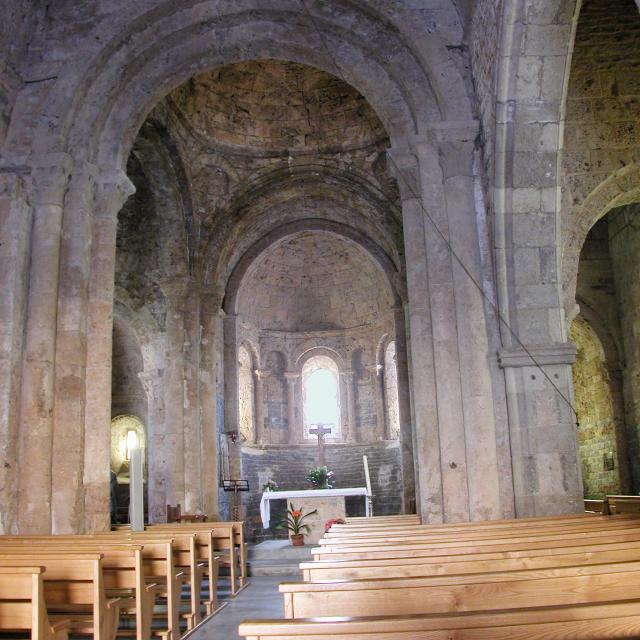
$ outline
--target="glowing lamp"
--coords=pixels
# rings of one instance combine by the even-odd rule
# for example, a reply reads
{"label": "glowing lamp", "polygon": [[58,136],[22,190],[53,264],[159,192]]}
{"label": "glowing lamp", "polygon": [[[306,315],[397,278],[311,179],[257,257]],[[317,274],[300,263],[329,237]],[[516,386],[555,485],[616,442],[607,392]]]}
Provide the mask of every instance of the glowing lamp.
{"label": "glowing lamp", "polygon": [[124,443],[125,445],[124,457],[127,462],[129,462],[131,458],[131,451],[138,448],[138,438],[137,434],[135,430],[131,429],[127,430]]}

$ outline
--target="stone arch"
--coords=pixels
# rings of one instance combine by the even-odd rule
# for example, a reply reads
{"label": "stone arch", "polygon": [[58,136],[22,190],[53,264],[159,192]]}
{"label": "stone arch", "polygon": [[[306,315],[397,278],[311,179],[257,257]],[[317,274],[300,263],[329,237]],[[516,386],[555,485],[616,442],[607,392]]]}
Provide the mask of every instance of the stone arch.
{"label": "stone arch", "polygon": [[636,202],[640,202],[640,164],[633,164],[620,169],[599,184],[588,196],[577,210],[574,215],[563,246],[562,277],[562,283],[564,294],[564,304],[568,319],[571,318],[576,302],[575,293],[576,289],[580,254],[588,234],[593,225],[610,211],[615,208]]}
{"label": "stone arch", "polygon": [[385,276],[385,281],[394,300],[394,304],[400,304],[400,298],[396,285],[398,280],[397,271],[388,255],[374,242],[357,230],[342,224],[320,219],[307,219],[277,227],[247,250],[234,266],[226,285],[223,307],[227,314],[237,314],[238,295],[244,277],[254,260],[269,247],[290,235],[304,231],[321,231],[334,234],[354,243],[362,248]]}
{"label": "stone arch", "polygon": [[[401,9],[398,16],[385,15],[385,11],[345,0],[333,3],[329,13],[321,2],[293,3],[267,10],[257,0],[243,2],[241,8],[205,0],[191,0],[178,6],[169,2],[132,16],[130,11],[109,15],[109,28],[103,22],[86,35],[83,68],[65,68],[49,98],[50,109],[42,121],[38,144],[50,148],[66,138],[70,149],[85,146],[85,157],[106,165],[121,167],[131,141],[150,108],[162,95],[198,71],[242,60],[272,57],[310,64],[335,74],[337,64],[345,78],[366,96],[396,137],[421,130],[427,123],[446,119],[459,120],[469,118],[472,111],[463,78],[447,48],[448,40],[458,40],[462,33],[453,4],[440,1],[438,11],[450,17],[450,29],[427,34],[419,49],[409,42],[406,33],[413,25],[410,11]],[[394,57],[382,56],[382,39],[394,50]],[[100,113],[96,119],[96,105],[100,105]]]}
{"label": "stone arch", "polygon": [[345,371],[346,369],[345,359],[339,352],[332,348],[324,346],[313,346],[301,352],[295,359],[295,367],[296,371],[302,372],[303,367],[310,358],[321,356],[327,357],[335,362],[339,371]]}

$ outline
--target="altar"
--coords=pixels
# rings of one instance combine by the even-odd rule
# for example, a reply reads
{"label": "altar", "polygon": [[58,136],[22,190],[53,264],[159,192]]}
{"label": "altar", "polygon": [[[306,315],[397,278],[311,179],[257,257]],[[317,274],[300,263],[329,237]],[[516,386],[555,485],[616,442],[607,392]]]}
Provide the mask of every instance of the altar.
{"label": "altar", "polygon": [[363,496],[365,501],[365,512],[368,518],[370,514],[370,493],[365,486],[356,488],[326,489],[263,492],[260,504],[260,511],[263,527],[268,529],[270,525],[270,501],[275,500],[286,500],[294,505],[295,509],[302,509],[305,514],[317,508],[318,513],[305,519],[304,523],[310,526],[311,532],[305,535],[305,544],[316,544],[324,534],[324,525],[327,520],[334,518],[345,518],[346,514],[345,503],[345,496]]}

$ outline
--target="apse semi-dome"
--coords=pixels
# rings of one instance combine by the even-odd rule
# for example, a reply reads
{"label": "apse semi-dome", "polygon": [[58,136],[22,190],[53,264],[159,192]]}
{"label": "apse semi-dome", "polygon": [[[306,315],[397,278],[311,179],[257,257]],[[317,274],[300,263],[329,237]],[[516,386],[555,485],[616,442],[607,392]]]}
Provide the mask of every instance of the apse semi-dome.
{"label": "apse semi-dome", "polygon": [[222,144],[271,152],[325,148],[362,147],[386,137],[384,127],[364,97],[355,89],[338,78],[318,69],[289,61],[263,60],[233,64],[197,75],[169,95],[178,112],[195,133],[210,140],[212,144]]}
{"label": "apse semi-dome", "polygon": [[238,296],[238,312],[242,319],[262,329],[298,332],[346,329],[375,324],[389,316],[393,302],[384,275],[364,249],[354,243],[328,232],[310,231],[292,235],[271,246],[256,258],[243,279]]}

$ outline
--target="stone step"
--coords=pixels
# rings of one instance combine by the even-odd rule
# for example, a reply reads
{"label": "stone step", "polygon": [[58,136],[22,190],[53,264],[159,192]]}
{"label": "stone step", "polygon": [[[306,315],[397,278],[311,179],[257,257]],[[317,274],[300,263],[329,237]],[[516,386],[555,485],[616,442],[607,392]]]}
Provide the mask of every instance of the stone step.
{"label": "stone step", "polygon": [[261,560],[263,561],[251,562],[248,565],[249,576],[287,576],[292,578],[292,580],[301,580],[301,573],[299,569],[298,562],[282,562],[277,560],[271,561]]}
{"label": "stone step", "polygon": [[296,564],[307,560],[311,560],[311,550],[315,545],[306,545],[302,547],[294,547],[286,540],[269,540],[256,545],[250,545],[248,555],[249,562],[262,561],[278,561],[284,564],[291,562]]}

